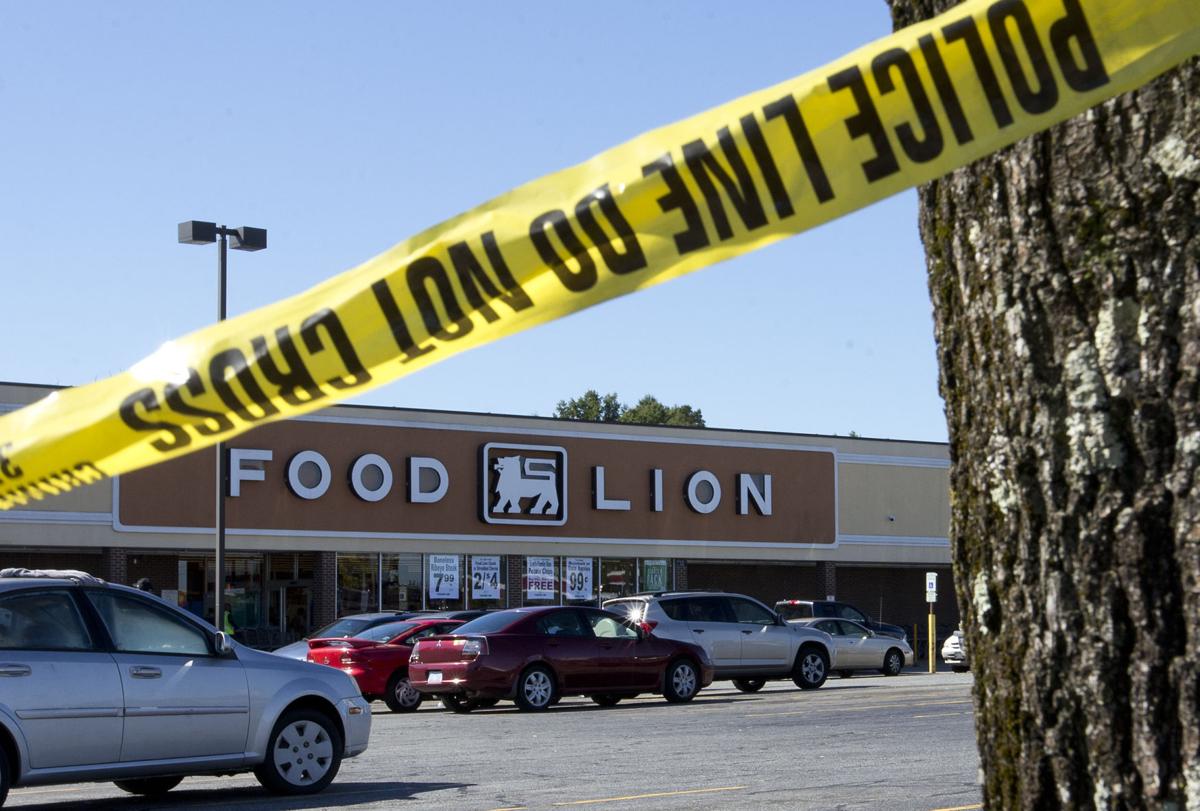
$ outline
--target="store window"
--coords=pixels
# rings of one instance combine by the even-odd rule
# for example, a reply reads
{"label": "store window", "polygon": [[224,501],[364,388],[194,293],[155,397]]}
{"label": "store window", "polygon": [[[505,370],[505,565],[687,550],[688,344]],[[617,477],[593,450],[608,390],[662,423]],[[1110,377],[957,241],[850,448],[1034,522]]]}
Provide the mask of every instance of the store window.
{"label": "store window", "polygon": [[561,586],[564,604],[573,605],[597,605],[597,598],[595,570],[595,559],[584,557],[564,557],[562,561],[563,578]]}
{"label": "store window", "polygon": [[506,560],[503,556],[491,555],[470,555],[468,564],[466,589],[468,597],[468,607],[475,609],[498,609],[507,606],[507,571]]}
{"label": "store window", "polygon": [[560,574],[557,556],[526,556],[522,600],[522,605],[559,605],[559,592],[558,585]]}
{"label": "store window", "polygon": [[601,559],[600,566],[599,596],[601,603],[605,600],[630,596],[636,592],[636,582],[637,562],[634,558],[627,559]]}
{"label": "store window", "polygon": [[379,579],[379,555],[371,555],[338,554],[337,559],[338,589],[337,594],[338,617],[352,614],[378,611],[380,602]]}
{"label": "store window", "polygon": [[396,611],[419,610],[424,607],[423,601],[422,558],[421,554],[383,554],[382,559],[383,581],[383,609]]}
{"label": "store window", "polygon": [[641,559],[638,587],[639,592],[659,592],[666,591],[671,588],[670,563],[667,559]]}
{"label": "store window", "polygon": [[427,607],[434,610],[456,610],[464,608],[465,602],[463,576],[464,556],[453,554],[431,554],[425,556],[427,563],[426,569],[427,573],[426,587]]}

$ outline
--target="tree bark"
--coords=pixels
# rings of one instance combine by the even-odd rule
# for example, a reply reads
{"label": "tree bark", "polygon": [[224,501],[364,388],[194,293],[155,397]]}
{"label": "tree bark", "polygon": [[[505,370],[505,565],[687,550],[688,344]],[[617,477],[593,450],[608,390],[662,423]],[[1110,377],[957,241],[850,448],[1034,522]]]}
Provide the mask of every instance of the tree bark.
{"label": "tree bark", "polygon": [[[1194,59],[1143,87],[919,189],[920,216],[951,449],[952,544],[956,589],[975,677],[975,720],[987,808],[1200,808],[1200,413],[1200,62]],[[897,28],[953,6],[945,0],[889,0]]]}

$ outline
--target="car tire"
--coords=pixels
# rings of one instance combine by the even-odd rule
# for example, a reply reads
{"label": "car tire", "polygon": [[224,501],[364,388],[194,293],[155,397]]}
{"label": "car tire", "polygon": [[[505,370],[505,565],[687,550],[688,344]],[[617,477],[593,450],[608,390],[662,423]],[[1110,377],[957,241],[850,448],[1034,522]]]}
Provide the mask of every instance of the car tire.
{"label": "car tire", "polygon": [[412,686],[407,676],[403,676],[398,673],[392,676],[388,683],[383,699],[389,710],[396,713],[405,712],[413,712],[417,710],[423,701],[424,696]]}
{"label": "car tire", "polygon": [[526,711],[544,711],[554,703],[557,692],[553,673],[543,665],[534,665],[522,672],[517,681],[517,686],[515,694],[515,701],[519,709]]}
{"label": "car tire", "polygon": [[9,753],[6,747],[0,742],[0,806],[4,805],[12,778],[10,772]]}
{"label": "car tire", "polygon": [[599,694],[591,696],[594,703],[601,707],[612,707],[617,705],[620,701],[622,697],[614,694]]}
{"label": "car tire", "polygon": [[468,698],[459,694],[448,694],[442,696],[440,700],[443,707],[446,709],[456,713],[463,714],[469,713],[479,705],[476,700]]}
{"label": "car tire", "polygon": [[501,699],[492,697],[481,697],[474,699],[475,705],[477,708],[484,709],[496,706]]}
{"label": "car tire", "polygon": [[890,648],[885,655],[882,673],[886,676],[892,677],[900,674],[903,670],[905,658],[903,654],[899,649]]}
{"label": "car tire", "polygon": [[853,677],[853,671],[848,669],[841,669],[837,672],[840,678],[847,679]]}
{"label": "car tire", "polygon": [[823,685],[828,675],[829,665],[827,654],[819,647],[810,644],[802,647],[797,657],[793,671],[793,680],[797,687],[808,690],[817,689]]}
{"label": "car tire", "polygon": [[700,690],[700,674],[695,664],[689,659],[679,659],[669,665],[664,675],[663,694],[667,701],[673,703],[683,703],[690,702]]}
{"label": "car tire", "polygon": [[765,680],[757,679],[734,679],[732,682],[736,689],[744,693],[752,693],[757,692],[765,686]]}
{"label": "car tire", "polygon": [[261,784],[270,792],[283,795],[305,795],[320,792],[330,784],[339,770],[343,751],[342,737],[336,723],[323,714],[311,709],[296,709],[284,713],[276,723],[269,737],[265,760],[255,768],[254,773]]}
{"label": "car tire", "polygon": [[954,673],[964,673],[969,671],[969,666],[955,665],[951,668]]}
{"label": "car tire", "polygon": [[177,786],[183,780],[183,776],[163,776],[159,777],[135,778],[113,781],[116,786],[126,792],[131,794],[149,797],[155,797],[164,795]]}

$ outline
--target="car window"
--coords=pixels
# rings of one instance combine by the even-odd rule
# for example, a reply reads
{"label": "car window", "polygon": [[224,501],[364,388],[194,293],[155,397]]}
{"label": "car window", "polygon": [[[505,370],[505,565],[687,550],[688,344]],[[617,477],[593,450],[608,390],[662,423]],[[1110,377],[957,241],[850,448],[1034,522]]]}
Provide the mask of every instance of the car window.
{"label": "car window", "polygon": [[590,632],[584,626],[577,612],[570,610],[552,612],[540,618],[537,622],[537,626],[541,633],[548,635],[561,636],[574,636],[578,637],[589,636]]}
{"label": "car window", "polygon": [[[607,603],[603,606],[604,610],[613,612],[626,617],[629,621],[638,622],[642,620],[647,607],[643,601],[637,600],[626,600],[617,602]],[[672,619],[679,619],[671,614],[670,606],[676,605],[678,601],[662,601],[660,605]]]}
{"label": "car window", "polygon": [[207,634],[180,617],[174,616],[166,608],[153,605],[145,600],[115,592],[89,590],[85,593],[102,618],[116,649],[121,652],[185,655],[211,655]]}
{"label": "car window", "polygon": [[835,609],[835,607],[829,604],[819,603],[814,603],[812,607],[813,612],[813,616],[820,617],[835,617],[839,616]]}
{"label": "car window", "polygon": [[483,634],[501,631],[512,625],[521,618],[522,614],[512,610],[505,610],[484,615],[454,628],[452,633],[475,634]]}
{"label": "car window", "polygon": [[851,637],[859,638],[869,635],[869,631],[863,626],[853,622],[843,620],[840,624],[843,626],[843,633]]}
{"label": "car window", "polygon": [[776,609],[785,620],[802,619],[812,618],[814,615],[812,606],[807,603],[791,604],[793,603],[776,603]]}
{"label": "car window", "polygon": [[587,612],[587,616],[596,637],[618,639],[639,639],[638,633],[616,618],[597,612]]}
{"label": "car window", "polygon": [[375,626],[362,631],[354,635],[357,638],[375,642],[386,642],[416,627],[414,623],[404,622],[394,622]]}
{"label": "car window", "polygon": [[689,600],[683,599],[675,600],[662,600],[659,604],[663,611],[671,620],[684,621],[689,618]]}
{"label": "car window", "polygon": [[694,597],[686,600],[686,606],[687,620],[695,622],[735,622],[734,618],[724,597]]}
{"label": "car window", "polygon": [[812,624],[815,628],[826,633],[836,636],[841,634],[840,623],[835,620],[823,620]]}
{"label": "car window", "polygon": [[737,622],[745,624],[770,625],[775,624],[775,617],[768,609],[752,601],[743,598],[731,597],[728,600]]}
{"label": "car window", "polygon": [[837,608],[837,615],[841,618],[863,623],[868,621],[862,612],[852,606],[844,604],[840,604]]}
{"label": "car window", "polygon": [[53,650],[83,650],[92,648],[91,637],[73,599],[65,590],[54,591],[22,592],[0,600],[0,649]]}
{"label": "car window", "polygon": [[340,619],[312,633],[310,638],[336,638],[353,636],[366,629],[371,627],[371,621],[364,619]]}

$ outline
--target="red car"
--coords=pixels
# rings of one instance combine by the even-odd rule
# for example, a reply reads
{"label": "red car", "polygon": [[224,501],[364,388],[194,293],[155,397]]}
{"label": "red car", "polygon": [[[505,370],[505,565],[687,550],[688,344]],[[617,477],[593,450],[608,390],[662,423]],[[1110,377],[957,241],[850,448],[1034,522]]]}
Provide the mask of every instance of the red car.
{"label": "red car", "polygon": [[628,623],[618,615],[595,608],[554,606],[513,609],[495,612],[462,625],[450,635],[421,639],[414,648],[408,669],[412,687],[424,695],[439,696],[446,707],[460,713],[491,705],[502,699],[513,700],[521,710],[544,710],[565,695],[588,695],[600,706],[613,706],[624,697],[649,692],[661,694],[670,702],[688,702],[713,679],[713,667],[703,648],[693,644],[658,638]]}
{"label": "red car", "polygon": [[410,686],[408,675],[410,654],[416,641],[428,636],[450,632],[463,623],[459,620],[439,619],[418,619],[390,622],[367,629],[352,637],[338,638],[316,638],[309,640],[308,660],[340,669],[354,677],[364,697],[370,700],[382,699],[392,712],[409,712],[417,710],[424,697]]}

